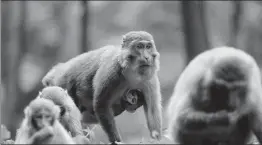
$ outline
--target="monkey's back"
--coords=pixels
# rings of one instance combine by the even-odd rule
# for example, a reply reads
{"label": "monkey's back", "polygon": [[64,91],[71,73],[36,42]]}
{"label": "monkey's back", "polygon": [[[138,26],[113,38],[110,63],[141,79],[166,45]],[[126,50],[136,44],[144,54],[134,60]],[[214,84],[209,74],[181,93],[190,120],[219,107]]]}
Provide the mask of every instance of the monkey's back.
{"label": "monkey's back", "polygon": [[[80,102],[78,101],[84,102],[80,104],[87,104],[85,105],[91,107],[93,96],[93,79],[97,71],[100,67],[108,64],[113,65],[111,64],[115,64],[119,61],[116,60],[120,51],[121,51],[120,47],[117,47],[110,45],[101,48],[90,51],[79,55],[73,58],[66,62],[65,63],[66,67],[68,67],[63,75],[58,81],[58,86],[59,86],[68,90],[68,94],[72,97],[76,104]],[[79,99],[80,97],[79,101],[77,99]]]}

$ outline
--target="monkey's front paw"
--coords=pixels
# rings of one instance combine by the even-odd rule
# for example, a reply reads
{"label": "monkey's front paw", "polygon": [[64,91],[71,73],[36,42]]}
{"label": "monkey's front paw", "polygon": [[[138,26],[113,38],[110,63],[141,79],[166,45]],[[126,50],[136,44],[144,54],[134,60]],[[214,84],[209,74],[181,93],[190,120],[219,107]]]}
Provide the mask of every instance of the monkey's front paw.
{"label": "monkey's front paw", "polygon": [[73,140],[78,144],[90,144],[91,143],[89,139],[82,135],[78,135],[74,137],[73,136]]}
{"label": "monkey's front paw", "polygon": [[6,140],[5,142],[4,140],[2,144],[15,144],[15,141],[11,140]]}
{"label": "monkey's front paw", "polygon": [[154,139],[161,140],[161,134],[155,130],[154,129],[151,133],[151,137]]}
{"label": "monkey's front paw", "polygon": [[116,142],[112,142],[111,145],[124,144],[123,142],[119,142],[115,141]]}

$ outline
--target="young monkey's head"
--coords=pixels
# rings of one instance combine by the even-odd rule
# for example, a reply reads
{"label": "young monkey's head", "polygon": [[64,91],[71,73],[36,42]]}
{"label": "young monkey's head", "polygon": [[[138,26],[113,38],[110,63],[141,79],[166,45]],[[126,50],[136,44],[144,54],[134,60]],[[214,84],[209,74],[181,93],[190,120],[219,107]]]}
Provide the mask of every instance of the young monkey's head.
{"label": "young monkey's head", "polygon": [[28,124],[36,130],[39,130],[47,126],[52,126],[57,119],[58,119],[60,111],[60,108],[56,105],[50,100],[42,98],[37,98],[30,102],[30,104],[24,109],[25,116],[28,120]]}

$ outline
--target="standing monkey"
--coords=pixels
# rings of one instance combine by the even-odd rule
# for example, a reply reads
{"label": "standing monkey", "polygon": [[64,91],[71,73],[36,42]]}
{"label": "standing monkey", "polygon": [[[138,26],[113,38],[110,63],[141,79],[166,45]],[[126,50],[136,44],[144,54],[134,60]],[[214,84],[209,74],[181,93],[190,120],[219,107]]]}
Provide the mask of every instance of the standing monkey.
{"label": "standing monkey", "polygon": [[160,85],[157,73],[159,69],[159,54],[155,46],[153,36],[147,32],[143,31],[131,31],[123,36],[123,40],[121,48],[109,45],[80,55],[73,58],[67,62],[63,63],[65,68],[62,74],[51,79],[46,77],[42,80],[43,84],[49,84],[48,82],[55,80],[53,85],[59,86],[68,90],[69,95],[72,96],[77,106],[83,106],[87,111],[89,115],[94,114],[96,119],[97,119],[108,136],[111,143],[121,142],[120,136],[117,130],[114,118],[115,114],[113,109],[118,107],[115,102],[119,102],[127,90],[139,89],[143,94],[145,101],[143,104],[148,126],[151,136],[156,139],[160,139],[162,134],[162,114]]}
{"label": "standing monkey", "polygon": [[249,137],[250,133],[253,132],[262,144],[262,106],[262,93],[261,78],[259,68],[254,59],[244,51],[230,47],[219,47],[207,51],[200,54],[193,59],[179,77],[172,97],[171,98],[167,113],[170,118],[169,123],[169,136],[176,143],[200,145],[225,143],[231,145],[244,145]]}

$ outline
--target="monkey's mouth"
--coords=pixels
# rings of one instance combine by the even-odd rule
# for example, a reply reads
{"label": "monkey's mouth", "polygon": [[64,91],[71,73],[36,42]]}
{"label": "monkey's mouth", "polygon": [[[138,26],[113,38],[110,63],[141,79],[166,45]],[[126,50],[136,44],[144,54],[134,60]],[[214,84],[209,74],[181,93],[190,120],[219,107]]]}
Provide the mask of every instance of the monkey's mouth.
{"label": "monkey's mouth", "polygon": [[139,68],[147,68],[152,66],[149,64],[143,64],[139,66],[141,67]]}

